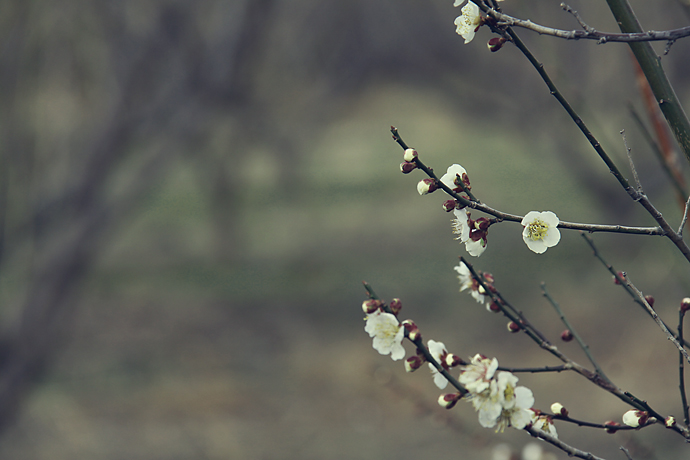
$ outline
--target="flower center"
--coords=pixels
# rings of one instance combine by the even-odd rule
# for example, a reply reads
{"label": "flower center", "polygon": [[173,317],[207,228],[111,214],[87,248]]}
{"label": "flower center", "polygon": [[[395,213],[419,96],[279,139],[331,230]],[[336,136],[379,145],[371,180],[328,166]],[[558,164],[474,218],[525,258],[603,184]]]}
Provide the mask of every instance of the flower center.
{"label": "flower center", "polygon": [[536,219],[528,225],[528,237],[535,241],[543,240],[547,233],[549,226],[544,222],[538,219]]}

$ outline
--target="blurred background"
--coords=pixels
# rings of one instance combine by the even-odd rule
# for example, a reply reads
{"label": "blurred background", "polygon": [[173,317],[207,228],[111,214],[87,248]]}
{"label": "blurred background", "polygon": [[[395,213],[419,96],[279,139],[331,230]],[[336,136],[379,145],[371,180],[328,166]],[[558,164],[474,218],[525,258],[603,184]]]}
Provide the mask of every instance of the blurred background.
{"label": "blurred background", "polygon": [[[450,0],[218,0],[33,1],[5,0],[0,11],[0,459],[381,459],[434,458],[499,459],[496,449],[516,455],[532,440],[514,429],[500,435],[480,427],[469,404],[445,412],[435,403],[439,393],[424,369],[414,374],[373,350],[363,322],[364,279],[385,299],[402,298],[402,318],[414,318],[425,338],[443,341],[449,350],[465,358],[480,352],[513,367],[559,364],[521,334],[507,334],[504,319],[486,310],[459,288],[453,267],[464,250],[455,240],[439,194],[420,197],[415,189],[422,173],[399,174],[402,152],[390,137],[390,125],[439,173],[454,162],[467,168],[476,197],[494,208],[516,214],[549,209],[566,221],[652,226],[653,220],[628,198],[514,46],[490,54],[485,45],[491,34],[484,29],[466,46],[452,24],[459,11]],[[540,257],[525,248],[519,224],[507,223],[490,228],[488,248],[474,266],[495,275],[497,288],[572,359],[587,364],[576,344],[557,342],[563,327],[538,288],[544,281],[614,383],[680,419],[676,352],[651,321],[612,280],[576,232],[563,232],[561,243]],[[522,31],[521,35],[629,178],[622,128],[648,196],[675,226],[683,215],[672,188],[631,115],[630,105],[647,120],[627,45],[567,42]],[[663,239],[594,234],[605,258],[647,294],[655,295],[658,312],[674,326],[679,299],[689,294],[687,262]],[[629,408],[574,374],[519,375],[543,410],[558,399],[577,418],[595,421],[616,420]],[[622,458],[619,445],[628,447],[636,460],[688,456],[683,440],[659,428],[613,435],[558,424],[562,440],[606,458]],[[690,19],[679,0],[631,1],[646,30],[685,27]],[[553,1],[504,2],[506,13],[561,28],[574,29],[578,24]],[[690,43],[681,39],[661,60],[682,102],[690,102]],[[604,2],[588,0],[569,3],[597,30],[618,30]],[[557,459],[567,456],[543,444]]]}

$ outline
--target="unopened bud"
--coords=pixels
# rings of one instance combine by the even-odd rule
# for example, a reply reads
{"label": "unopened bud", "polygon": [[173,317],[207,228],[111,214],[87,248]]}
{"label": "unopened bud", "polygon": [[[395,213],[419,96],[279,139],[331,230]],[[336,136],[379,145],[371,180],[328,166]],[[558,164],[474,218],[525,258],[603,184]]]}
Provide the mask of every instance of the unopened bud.
{"label": "unopened bud", "polygon": [[681,311],[684,313],[690,310],[690,297],[685,297],[687,298],[683,298],[681,302]]}
{"label": "unopened bud", "polygon": [[560,415],[564,417],[568,417],[568,412],[566,408],[561,404],[557,402],[556,402],[551,405],[551,410],[554,414],[555,415]]}
{"label": "unopened bud", "polygon": [[400,169],[403,174],[407,174],[416,169],[417,168],[417,164],[413,162],[404,162],[400,164]]}
{"label": "unopened bud", "polygon": [[645,424],[648,420],[649,416],[647,412],[633,409],[628,411],[622,416],[622,420],[625,425],[635,428]]}
{"label": "unopened bud", "polygon": [[455,406],[456,403],[461,399],[461,395],[456,393],[441,395],[438,399],[438,404],[442,407],[447,408],[445,409],[450,409]]}
{"label": "unopened bud", "polygon": [[401,323],[407,332],[409,339],[414,342],[421,339],[421,334],[418,328],[415,323],[411,320],[405,320]]}
{"label": "unopened bud", "polygon": [[416,150],[409,148],[405,150],[404,155],[404,160],[407,162],[412,162],[416,157],[417,159],[418,154]]}
{"label": "unopened bud", "polygon": [[675,417],[671,416],[668,416],[665,420],[665,425],[667,428],[671,428],[675,426],[676,425],[676,421]]}
{"label": "unopened bud", "polygon": [[448,200],[443,203],[443,208],[446,212],[450,212],[456,209],[457,203],[458,205],[457,201],[453,200]]}
{"label": "unopened bud", "polygon": [[493,312],[500,312],[501,310],[500,306],[496,303],[495,302],[491,302],[491,303],[489,306],[489,310]]}
{"label": "unopened bud", "polygon": [[434,178],[428,178],[421,181],[417,184],[417,190],[420,195],[425,195],[431,193],[437,189],[438,185]]}
{"label": "unopened bud", "polygon": [[460,365],[467,364],[459,357],[451,353],[448,353],[445,357],[444,362],[447,367],[450,368]]}
{"label": "unopened bud", "polygon": [[645,295],[644,297],[648,304],[652,307],[654,306],[655,300],[653,296],[649,295]]}
{"label": "unopened bud", "polygon": [[514,333],[519,331],[520,330],[520,326],[516,323],[512,321],[507,324],[507,328],[509,332]]}
{"label": "unopened bud", "polygon": [[363,311],[367,314],[372,314],[382,306],[382,302],[380,300],[374,299],[369,299],[365,301],[364,301],[362,305],[362,307]]}
{"label": "unopened bud", "polygon": [[619,430],[616,428],[621,426],[620,424],[614,421],[608,421],[603,424],[605,425],[607,433],[612,434],[616,433]]}
{"label": "unopened bud", "polygon": [[506,41],[506,39],[502,37],[494,37],[489,40],[487,44],[488,47],[491,52],[495,52],[501,49],[503,45]]}
{"label": "unopened bud", "polygon": [[561,339],[566,342],[568,342],[572,340],[574,336],[570,330],[566,329],[561,334]]}
{"label": "unopened bud", "polygon": [[624,280],[625,278],[625,273],[621,271],[620,270],[617,274],[617,276],[613,276],[613,280],[614,284],[619,285],[622,283],[618,280]]}
{"label": "unopened bud", "polygon": [[411,356],[405,360],[404,364],[406,372],[413,372],[418,369],[420,368],[424,361],[423,360],[420,356]]}
{"label": "unopened bud", "polygon": [[392,299],[389,305],[389,307],[392,313],[397,316],[399,312],[400,312],[402,308],[402,304],[400,299],[396,298]]}

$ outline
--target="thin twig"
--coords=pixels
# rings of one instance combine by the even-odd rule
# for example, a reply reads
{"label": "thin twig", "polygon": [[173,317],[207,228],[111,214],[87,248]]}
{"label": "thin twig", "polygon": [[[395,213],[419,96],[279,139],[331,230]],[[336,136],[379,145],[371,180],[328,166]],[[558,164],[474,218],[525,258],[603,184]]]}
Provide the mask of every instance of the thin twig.
{"label": "thin twig", "polygon": [[636,42],[665,41],[676,40],[685,37],[690,36],[690,26],[681,28],[663,31],[650,31],[639,33],[617,33],[599,32],[588,26],[580,18],[578,21],[584,30],[573,30],[569,31],[545,26],[535,23],[530,20],[523,20],[497,11],[488,7],[484,11],[492,18],[497,21],[500,26],[510,26],[523,28],[531,30],[541,35],[547,35],[569,40],[578,40],[583,39],[596,40],[600,45],[609,42]]}
{"label": "thin twig", "polygon": [[611,380],[607,377],[594,358],[591,353],[589,347],[569,322],[565,316],[557,302],[551,297],[547,290],[545,283],[541,283],[541,287],[543,295],[555,309],[561,320],[569,331],[571,332],[590,361],[601,378],[612,384]]}
{"label": "thin twig", "polygon": [[659,326],[667,337],[678,349],[684,358],[690,363],[690,357],[685,349],[671,332],[645,298],[641,291],[634,286],[627,275],[623,273],[626,285],[632,289],[637,297],[642,303],[654,320]]}
{"label": "thin twig", "polygon": [[[679,386],[683,412],[684,422],[686,426],[690,426],[690,417],[686,394],[684,371],[684,362],[683,355],[679,352]],[[679,317],[678,332],[679,340],[683,341],[683,327],[685,311],[682,307],[679,310]]]}
{"label": "thin twig", "polygon": [[688,210],[690,206],[690,197],[689,197],[685,204],[683,217],[679,226],[679,228],[677,233],[681,239],[683,235],[683,231],[688,219]]}
{"label": "thin twig", "polygon": [[[581,235],[589,245],[593,252],[593,254],[612,275],[615,279],[617,284],[618,284],[630,295],[634,302],[641,306],[646,313],[649,314],[649,312],[643,303],[626,283],[623,277],[621,277],[612,265],[608,264],[599,251],[591,237],[590,237],[582,231]],[[664,323],[667,328],[673,332],[675,337],[678,338],[678,335],[669,326]],[[689,342],[685,340],[682,340],[685,346],[690,346]]]}
{"label": "thin twig", "polygon": [[[418,156],[413,160],[419,169],[423,171],[428,177],[433,179],[437,182],[438,187],[465,207],[478,210],[495,217],[497,222],[503,221],[522,222],[523,216],[506,213],[492,208],[484,204],[480,201],[475,201],[469,200],[451,189],[441,182],[438,176],[434,173],[433,169],[426,166]],[[666,232],[660,227],[638,227],[615,225],[586,224],[561,221],[557,227],[561,229],[579,230],[591,233],[597,232],[618,233],[665,236]],[[395,141],[400,145],[403,150],[409,148],[400,135],[396,127],[391,127],[391,132]]]}
{"label": "thin twig", "polygon": [[561,7],[567,12],[574,16],[574,17],[580,25],[585,31],[589,33],[596,32],[594,28],[591,27],[584,22],[580,16],[578,12],[573,9],[568,5],[564,3],[561,3]]}
{"label": "thin twig", "polygon": [[[670,239],[688,261],[690,263],[690,247],[678,235],[644,194],[640,193],[632,188],[586,125],[555,85],[541,63],[535,57],[511,27],[500,27],[487,23],[491,30],[509,39],[525,56],[534,67],[553,95],[566,111],[600,157],[620,184],[633,200],[641,204],[658,224],[666,237]],[[483,2],[478,0],[480,9],[490,15],[490,9]],[[690,159],[690,149],[687,155]]]}
{"label": "thin twig", "polygon": [[628,145],[627,140],[624,129],[620,131],[626,151],[626,153],[629,163],[630,168],[634,178],[637,188],[638,192],[642,192],[642,187],[633,161],[631,155],[631,149]]}
{"label": "thin twig", "polygon": [[533,436],[541,439],[553,445],[567,453],[568,455],[588,460],[605,460],[590,453],[578,449],[565,443],[558,438],[536,428],[531,425],[523,429],[528,432]]}
{"label": "thin twig", "polygon": [[572,366],[568,364],[563,364],[565,365],[553,366],[536,367],[528,368],[513,368],[500,366],[496,369],[513,373],[537,373],[554,372],[558,373],[569,370],[572,370]]}
{"label": "thin twig", "polygon": [[633,460],[633,459],[629,452],[625,447],[621,446],[619,448],[626,456],[628,460]]}

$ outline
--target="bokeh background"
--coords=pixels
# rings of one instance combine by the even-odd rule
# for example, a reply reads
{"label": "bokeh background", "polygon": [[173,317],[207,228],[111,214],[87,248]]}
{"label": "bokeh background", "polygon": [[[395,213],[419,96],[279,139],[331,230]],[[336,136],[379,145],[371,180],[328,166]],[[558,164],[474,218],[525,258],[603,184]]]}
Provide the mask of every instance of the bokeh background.
{"label": "bokeh background", "polygon": [[[507,334],[504,319],[487,311],[459,290],[453,267],[465,250],[452,239],[449,216],[441,211],[442,195],[418,196],[419,173],[399,174],[402,152],[389,136],[392,124],[437,172],[459,162],[468,170],[476,196],[493,207],[516,214],[549,209],[568,221],[648,226],[654,223],[620,188],[525,60],[510,44],[496,54],[487,52],[488,30],[482,29],[468,46],[454,32],[453,20],[459,13],[450,0],[201,0],[74,0],[67,2],[7,0],[0,3],[0,453],[2,459],[380,459],[435,458],[498,459],[496,445],[517,455],[531,439],[515,429],[502,434],[481,428],[467,403],[445,412],[435,403],[439,393],[425,370],[406,375],[402,365],[376,353],[363,329],[364,279],[384,298],[401,297],[404,317],[415,319],[426,339],[442,340],[451,352],[468,357],[480,352],[514,367],[559,364],[521,334]],[[497,287],[569,355],[583,364],[587,361],[576,345],[557,342],[563,327],[539,290],[544,281],[614,383],[680,419],[676,352],[651,321],[611,279],[576,232],[563,232],[561,244],[539,257],[521,242],[521,227],[508,223],[491,228],[488,248],[475,267],[495,274]],[[627,45],[567,42],[522,31],[521,35],[621,168],[629,175],[620,130],[624,129],[645,192],[671,222],[677,223],[683,213],[663,171],[631,117],[630,105],[647,120]],[[680,299],[689,293],[687,263],[661,238],[596,234],[594,239],[607,260],[655,298],[659,313],[673,325]],[[557,399],[576,417],[593,421],[618,420],[628,407],[578,376],[567,374],[519,376],[544,410]],[[659,428],[614,435],[558,424],[562,440],[606,458],[623,458],[618,446],[628,447],[635,459],[690,458],[682,439]],[[678,0],[632,1],[646,30],[687,26],[687,8]],[[509,14],[572,30],[578,24],[554,2],[528,0],[503,4]],[[682,101],[690,103],[690,44],[682,39],[661,59]],[[596,30],[617,31],[604,1],[570,2]],[[544,445],[554,459],[567,456]]]}

